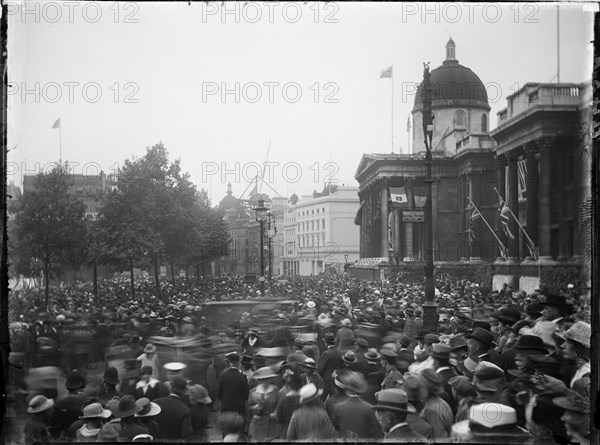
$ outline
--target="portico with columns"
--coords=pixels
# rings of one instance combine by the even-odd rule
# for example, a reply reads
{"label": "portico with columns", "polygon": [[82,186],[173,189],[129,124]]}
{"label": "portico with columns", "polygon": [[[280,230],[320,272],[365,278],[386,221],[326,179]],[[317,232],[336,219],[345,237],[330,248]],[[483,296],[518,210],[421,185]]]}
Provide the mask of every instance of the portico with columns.
{"label": "portico with columns", "polygon": [[[543,268],[556,266],[580,268],[583,262],[584,247],[581,241],[583,228],[579,222],[580,211],[587,185],[580,178],[585,175],[587,153],[582,139],[581,120],[586,112],[585,96],[588,92],[586,84],[529,84],[508,98],[509,106],[498,114],[499,126],[490,133],[497,143],[494,151],[497,169],[497,190],[519,220],[523,230],[518,225],[514,218],[510,218],[509,229],[514,238],[509,238],[502,228],[500,221],[496,221],[497,234],[508,248],[508,261],[498,257],[495,266],[494,287],[501,287],[503,282],[512,283],[515,288],[530,291],[539,286]],[[533,256],[527,246],[527,236],[537,249]]]}

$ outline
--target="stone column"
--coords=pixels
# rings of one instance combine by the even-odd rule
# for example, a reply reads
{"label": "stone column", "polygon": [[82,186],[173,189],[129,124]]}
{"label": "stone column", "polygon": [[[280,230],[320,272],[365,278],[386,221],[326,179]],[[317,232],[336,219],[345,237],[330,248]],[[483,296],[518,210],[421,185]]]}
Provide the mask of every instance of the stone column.
{"label": "stone column", "polygon": [[[508,175],[507,179],[508,183],[508,198],[507,203],[513,214],[518,218],[518,177],[517,156],[513,149],[513,152],[507,154],[508,168]],[[513,239],[509,239],[509,260],[513,262],[519,262],[519,227],[512,215],[510,215],[508,227],[510,232],[514,237]]]}
{"label": "stone column", "polygon": [[[506,178],[506,173],[505,169],[506,165],[506,159],[504,155],[499,155],[496,157],[497,175],[497,190],[501,197],[506,200],[505,192]],[[508,241],[507,236],[502,228],[498,212],[496,212],[495,217],[495,225],[496,233],[501,242],[506,246]],[[498,255],[497,260],[503,260],[498,250]]]}
{"label": "stone column", "polygon": [[392,210],[394,213],[394,251],[400,260],[402,259],[401,233],[401,210],[397,208]]}
{"label": "stone column", "polygon": [[535,141],[539,151],[540,164],[539,177],[539,196],[538,200],[539,210],[539,243],[540,253],[539,260],[542,262],[552,261],[551,250],[551,222],[550,199],[550,185],[553,178],[551,178],[551,140],[548,138],[542,138]]}
{"label": "stone column", "polygon": [[432,208],[433,242],[433,253],[434,261],[439,261],[439,257],[438,234],[438,213],[439,209],[438,198],[438,194],[439,180],[432,183]]}
{"label": "stone column", "polygon": [[381,219],[380,224],[380,238],[381,242],[380,247],[380,257],[388,258],[388,191],[387,182],[383,182],[381,185],[380,194],[380,215]]}
{"label": "stone column", "polygon": [[563,147],[561,146],[558,153],[554,154],[559,158],[554,162],[558,162],[558,177],[552,179],[558,183],[558,189],[556,195],[558,214],[559,233],[558,240],[559,246],[557,260],[562,261],[567,260],[567,255],[568,229],[565,219],[567,198],[566,183],[565,161],[566,154]]}
{"label": "stone column", "polygon": [[[413,236],[413,223],[402,222],[405,228],[404,246],[405,244],[404,253],[404,257],[403,261],[410,262],[415,260],[413,250],[414,243]],[[411,210],[412,208],[412,190],[410,189],[414,180],[413,178],[404,178],[404,185],[410,205]]]}
{"label": "stone column", "polygon": [[538,185],[539,180],[537,154],[538,154],[538,150],[535,144],[529,144],[526,148],[526,158],[527,174],[526,183],[527,187],[526,198],[526,206],[527,232],[532,241],[535,246],[539,246],[539,236],[538,238],[539,229],[538,225],[539,219],[539,208]]}
{"label": "stone column", "polygon": [[465,220],[466,195],[468,192],[466,187],[467,181],[466,174],[463,172],[460,174],[458,203],[459,207],[458,224],[459,235],[460,255],[460,261],[467,261],[470,255],[469,248],[468,237],[466,233]]}

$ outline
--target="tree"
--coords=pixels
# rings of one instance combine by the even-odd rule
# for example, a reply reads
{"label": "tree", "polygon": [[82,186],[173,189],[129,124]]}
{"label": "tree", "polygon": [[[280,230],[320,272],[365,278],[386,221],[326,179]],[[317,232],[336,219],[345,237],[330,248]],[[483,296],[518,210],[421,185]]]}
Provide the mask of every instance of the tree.
{"label": "tree", "polygon": [[11,212],[14,216],[12,231],[14,235],[14,244],[19,254],[18,267],[20,272],[31,271],[39,264],[44,273],[45,283],[45,305],[47,310],[49,294],[49,279],[56,273],[62,272],[67,265],[77,267],[83,260],[79,248],[82,239],[85,239],[85,205],[73,195],[69,194],[69,173],[66,165],[57,164],[55,168],[47,174],[41,173],[35,176],[32,189],[24,191],[23,195],[11,207]]}
{"label": "tree", "polygon": [[159,263],[165,259],[171,268],[171,278],[175,282],[175,267],[186,267],[193,263],[201,251],[204,261],[215,258],[226,252],[227,231],[221,215],[211,207],[205,192],[197,190],[187,174],[182,172],[179,161],[169,162],[168,153],[163,144],[159,143],[148,149],[145,156],[133,162],[127,160],[117,175],[115,186],[107,196],[100,212],[97,239],[102,240],[103,246],[98,248],[103,252],[103,261],[117,261],[126,258],[131,275],[132,297],[134,296],[133,283],[133,265],[149,260],[153,263],[157,294],[160,290],[159,275]]}

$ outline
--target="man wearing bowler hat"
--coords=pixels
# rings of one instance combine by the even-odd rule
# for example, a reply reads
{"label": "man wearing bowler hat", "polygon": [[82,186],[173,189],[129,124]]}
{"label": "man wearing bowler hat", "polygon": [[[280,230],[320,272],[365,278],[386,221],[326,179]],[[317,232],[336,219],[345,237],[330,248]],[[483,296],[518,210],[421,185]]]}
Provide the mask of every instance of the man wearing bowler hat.
{"label": "man wearing bowler hat", "polygon": [[467,334],[469,354],[463,363],[466,369],[471,375],[474,373],[476,365],[481,361],[488,361],[494,363],[498,362],[492,356],[491,351],[495,345],[494,336],[491,332],[482,328],[476,327],[471,334]]}
{"label": "man wearing bowler hat", "polygon": [[183,397],[188,391],[187,386],[187,382],[182,376],[175,376],[171,382],[171,393],[169,396],[157,399],[153,402],[162,408],[156,419],[161,433],[161,439],[185,439],[191,437],[193,433],[190,408],[184,401]]}
{"label": "man wearing bowler hat", "polygon": [[116,385],[118,385],[120,381],[118,375],[118,370],[114,367],[108,366],[105,370],[103,377],[103,381],[104,393],[100,395],[99,400],[103,405],[114,397],[122,398],[125,395],[116,389]]}
{"label": "man wearing bowler hat", "polygon": [[423,436],[417,433],[411,429],[406,420],[408,412],[408,402],[406,393],[402,390],[397,388],[381,390],[377,395],[377,399],[376,403],[372,408],[375,412],[375,416],[383,431],[385,440],[396,440],[402,442],[427,442],[428,440]]}
{"label": "man wearing bowler hat", "polygon": [[82,392],[86,385],[86,381],[76,368],[66,376],[65,386],[70,394],[56,402],[55,409],[58,421],[58,429],[57,433],[60,434],[63,430],[66,435],[71,424],[78,420],[81,415],[87,396]]}
{"label": "man wearing bowler hat", "polygon": [[226,359],[229,364],[229,368],[223,372],[219,378],[217,389],[217,397],[221,402],[221,412],[233,411],[238,413],[245,417],[246,415],[246,405],[249,395],[249,386],[247,377],[239,370],[240,355],[236,352],[232,352],[225,355]]}

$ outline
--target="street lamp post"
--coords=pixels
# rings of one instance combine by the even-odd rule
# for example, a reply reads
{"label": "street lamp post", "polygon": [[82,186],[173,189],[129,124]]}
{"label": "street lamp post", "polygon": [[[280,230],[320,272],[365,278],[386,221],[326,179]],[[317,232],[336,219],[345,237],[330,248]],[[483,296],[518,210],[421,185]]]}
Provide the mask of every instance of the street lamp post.
{"label": "street lamp post", "polygon": [[349,263],[348,262],[348,255],[349,257],[348,251],[345,251],[344,257],[345,259],[345,264]]}
{"label": "street lamp post", "polygon": [[426,240],[426,263],[424,268],[425,276],[425,301],[423,305],[423,320],[424,328],[429,329],[436,329],[438,320],[437,307],[434,301],[435,289],[434,277],[433,248],[432,202],[432,184],[433,182],[431,169],[432,165],[432,155],[433,123],[434,117],[432,111],[432,88],[430,78],[429,63],[424,64],[423,82],[421,86],[422,104],[422,125],[426,150],[426,172],[427,200],[425,206]]}
{"label": "street lamp post", "polygon": [[275,217],[270,211],[268,214],[268,230],[267,234],[268,240],[269,262],[269,283],[271,283],[272,277],[272,257],[273,259],[272,250],[272,239],[276,236],[277,232],[276,222]]}
{"label": "street lamp post", "polygon": [[265,292],[264,283],[265,279],[264,274],[264,223],[267,217],[267,213],[268,209],[264,205],[264,200],[259,198],[258,202],[258,206],[254,208],[256,215],[256,219],[259,223],[260,231],[260,276],[259,276],[261,296],[264,296]]}

